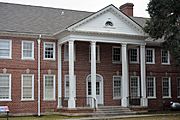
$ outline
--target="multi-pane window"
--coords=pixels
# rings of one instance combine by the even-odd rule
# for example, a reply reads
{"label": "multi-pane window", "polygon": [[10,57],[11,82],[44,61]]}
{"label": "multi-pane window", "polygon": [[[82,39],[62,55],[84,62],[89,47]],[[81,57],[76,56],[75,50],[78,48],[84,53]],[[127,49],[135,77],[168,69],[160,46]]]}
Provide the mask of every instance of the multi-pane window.
{"label": "multi-pane window", "polygon": [[23,74],[22,77],[21,86],[22,84],[22,96],[21,94],[22,100],[33,100],[34,98],[34,75],[27,74]]}
{"label": "multi-pane window", "polygon": [[9,74],[0,74],[0,101],[12,100],[11,99],[11,75]]}
{"label": "multi-pane window", "polygon": [[156,96],[156,88],[155,77],[153,77],[149,76],[148,78],[147,76],[146,86],[147,84],[147,97],[150,98],[155,98]]}
{"label": "multi-pane window", "polygon": [[130,63],[139,63],[139,49],[137,48],[131,48],[130,51]]}
{"label": "multi-pane window", "polygon": [[168,50],[161,50],[161,63],[164,64],[170,64],[170,55]]}
{"label": "multi-pane window", "polygon": [[138,76],[131,76],[130,79],[130,93],[131,97],[136,98],[134,97],[139,97],[140,95],[140,91],[139,78]]}
{"label": "multi-pane window", "polygon": [[113,76],[113,98],[116,98],[114,99],[119,98],[121,97],[121,76]]}
{"label": "multi-pane window", "polygon": [[55,100],[55,75],[44,75],[44,100]]}
{"label": "multi-pane window", "polygon": [[22,59],[34,59],[34,42],[32,41],[22,41]]}
{"label": "multi-pane window", "polygon": [[[69,47],[67,42],[65,45],[64,43],[64,61],[68,61],[69,59]],[[76,51],[75,53],[76,47],[74,44],[74,61],[76,57]]]}
{"label": "multi-pane window", "polygon": [[11,48],[12,50],[11,46],[12,42],[13,41],[9,40],[0,39],[0,58],[11,58]]}
{"label": "multi-pane window", "polygon": [[177,96],[179,99],[180,95],[180,77],[178,77],[177,80]]}
{"label": "multi-pane window", "polygon": [[171,84],[170,77],[163,77],[162,80],[162,91],[163,93],[162,94],[163,98],[170,98],[171,96]]}
{"label": "multi-pane window", "polygon": [[[96,95],[100,95],[101,93],[100,89],[100,85],[101,77],[97,75],[96,76]],[[87,87],[88,91],[88,95],[91,95],[92,94],[91,87],[91,76],[89,76],[88,79],[88,89]]]}
{"label": "multi-pane window", "polygon": [[[69,96],[69,90],[70,86],[69,79],[69,75],[65,75],[65,79],[64,90],[64,94],[67,99]],[[76,94],[76,91],[74,91],[74,98]],[[75,84],[76,82],[75,83],[76,80],[75,75],[74,77],[75,82],[74,80]],[[74,87],[76,90],[76,85]]]}
{"label": "multi-pane window", "polygon": [[115,63],[120,63],[121,59],[121,48],[119,47],[113,47],[112,50],[112,62]]}
{"label": "multi-pane window", "polygon": [[146,63],[150,64],[154,64],[155,62],[155,54],[154,49],[148,48],[146,50]]}
{"label": "multi-pane window", "polygon": [[[98,45],[96,45],[96,62],[100,62],[100,46]],[[89,48],[89,61],[91,61],[91,45]]]}
{"label": "multi-pane window", "polygon": [[49,42],[45,42],[44,45],[44,59],[55,59],[55,43]]}

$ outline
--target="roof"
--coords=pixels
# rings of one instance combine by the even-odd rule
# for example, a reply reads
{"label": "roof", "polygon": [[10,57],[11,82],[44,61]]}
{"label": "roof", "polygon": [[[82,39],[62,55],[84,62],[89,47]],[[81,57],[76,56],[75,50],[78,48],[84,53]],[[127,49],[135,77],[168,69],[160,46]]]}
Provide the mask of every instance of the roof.
{"label": "roof", "polygon": [[[24,5],[0,2],[0,27],[0,31],[5,32],[27,33],[34,34],[53,34],[59,31],[62,31],[66,29],[66,28],[91,15],[93,12],[80,11],[74,10],[62,9],[46,7],[36,6]],[[146,18],[132,17],[131,17],[134,21],[138,23],[139,25],[144,26],[146,22]]]}

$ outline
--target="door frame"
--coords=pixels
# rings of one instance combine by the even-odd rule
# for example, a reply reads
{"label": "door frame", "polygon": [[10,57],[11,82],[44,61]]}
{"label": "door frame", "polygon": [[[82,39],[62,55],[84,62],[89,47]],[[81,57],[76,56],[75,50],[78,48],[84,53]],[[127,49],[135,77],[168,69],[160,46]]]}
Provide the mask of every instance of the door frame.
{"label": "door frame", "polygon": [[[100,87],[101,97],[100,96],[102,103],[98,104],[99,105],[104,105],[104,84],[103,80],[104,82],[102,75],[98,74],[96,74],[96,78],[98,76],[99,78],[100,76],[100,80],[97,81],[97,78],[96,81],[97,82],[100,82],[100,85],[101,89]],[[91,95],[88,95],[88,85],[89,79],[88,79],[91,75],[90,73],[86,78],[86,97],[89,97]]]}

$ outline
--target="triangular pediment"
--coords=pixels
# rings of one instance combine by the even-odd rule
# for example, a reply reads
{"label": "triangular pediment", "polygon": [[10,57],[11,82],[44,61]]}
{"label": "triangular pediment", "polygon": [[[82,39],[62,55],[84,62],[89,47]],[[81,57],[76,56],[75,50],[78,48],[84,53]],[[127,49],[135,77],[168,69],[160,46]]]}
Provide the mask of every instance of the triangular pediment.
{"label": "triangular pediment", "polygon": [[110,5],[88,17],[69,27],[68,30],[71,31],[89,32],[98,33],[119,34],[136,35],[145,35],[143,31],[141,26],[139,25],[129,17],[122,13],[122,12],[112,5]]}

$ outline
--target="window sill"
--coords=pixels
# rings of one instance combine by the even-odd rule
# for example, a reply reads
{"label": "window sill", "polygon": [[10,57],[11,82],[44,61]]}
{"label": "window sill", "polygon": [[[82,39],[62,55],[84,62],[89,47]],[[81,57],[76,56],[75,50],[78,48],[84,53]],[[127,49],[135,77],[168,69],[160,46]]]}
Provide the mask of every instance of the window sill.
{"label": "window sill", "polygon": [[12,59],[12,57],[0,57],[0,59]]}
{"label": "window sill", "polygon": [[12,101],[12,99],[0,99],[0,101],[3,101],[1,102],[6,101],[4,102],[8,101]]}
{"label": "window sill", "polygon": [[173,97],[167,96],[165,97],[161,97],[164,99],[171,99]]}
{"label": "window sill", "polygon": [[55,102],[57,100],[55,99],[45,99],[42,101],[49,102]]}
{"label": "window sill", "polygon": [[120,100],[122,98],[120,97],[113,97],[113,100]]}
{"label": "window sill", "polygon": [[169,63],[161,63],[161,65],[172,65]]}
{"label": "window sill", "polygon": [[155,97],[147,97],[147,99],[158,99]]}
{"label": "window sill", "polygon": [[139,64],[139,62],[130,62],[130,64]]}
{"label": "window sill", "polygon": [[21,99],[22,102],[30,102],[34,101],[34,99]]}
{"label": "window sill", "polygon": [[122,64],[122,62],[116,62],[112,61],[112,64]]}
{"label": "window sill", "polygon": [[150,63],[152,62],[146,62],[146,64],[151,64],[149,65],[156,64],[154,62]]}
{"label": "window sill", "polygon": [[52,61],[56,61],[56,59],[54,58],[45,58],[42,60],[49,61],[47,60]]}
{"label": "window sill", "polygon": [[34,61],[36,59],[32,58],[22,58],[22,60],[27,60]]}

